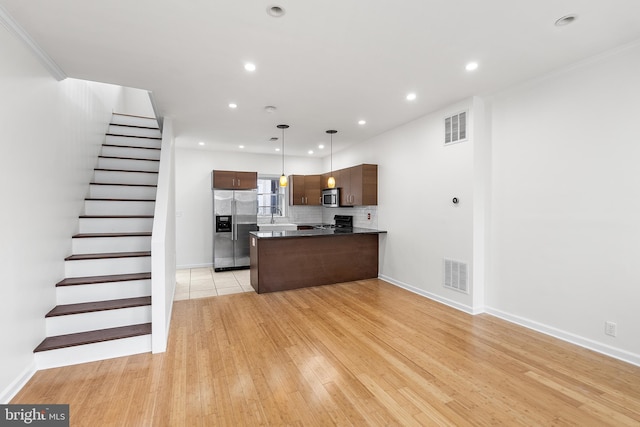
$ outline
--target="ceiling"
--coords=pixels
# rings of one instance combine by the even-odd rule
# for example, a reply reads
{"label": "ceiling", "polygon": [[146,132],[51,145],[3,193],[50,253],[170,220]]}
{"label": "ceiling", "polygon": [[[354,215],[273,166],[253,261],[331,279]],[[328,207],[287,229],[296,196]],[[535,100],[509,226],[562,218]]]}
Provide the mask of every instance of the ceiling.
{"label": "ceiling", "polygon": [[[0,4],[68,76],[151,90],[161,115],[172,117],[178,147],[275,154],[281,141],[268,141],[282,135],[275,125],[282,123],[292,126],[286,131],[286,155],[325,156],[329,154],[327,129],[337,129],[333,144],[335,152],[470,96],[486,95],[640,38],[640,0],[543,0],[524,2],[509,0],[385,0],[324,0],[320,1],[262,0],[111,0],[102,2],[82,0],[0,0]],[[553,25],[558,18],[570,14],[579,15],[572,24],[560,27]],[[272,18],[266,11],[274,5],[285,9],[285,15]],[[480,65],[474,72],[465,71],[465,64],[474,60]],[[246,61],[256,64],[255,72],[244,71]],[[418,96],[413,102],[404,98],[412,91]],[[266,113],[264,106],[276,106],[276,112]],[[229,103],[237,103],[237,109],[228,108]]]}

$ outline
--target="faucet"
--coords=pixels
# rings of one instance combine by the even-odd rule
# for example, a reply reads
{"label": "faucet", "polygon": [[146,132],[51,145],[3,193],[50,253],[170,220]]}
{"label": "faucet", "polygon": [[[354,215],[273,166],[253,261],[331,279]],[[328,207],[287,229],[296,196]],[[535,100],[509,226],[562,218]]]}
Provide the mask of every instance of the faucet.
{"label": "faucet", "polygon": [[278,212],[281,216],[282,215],[282,211],[279,208],[275,207],[271,207],[271,224],[273,224],[275,223],[274,218],[274,211]]}

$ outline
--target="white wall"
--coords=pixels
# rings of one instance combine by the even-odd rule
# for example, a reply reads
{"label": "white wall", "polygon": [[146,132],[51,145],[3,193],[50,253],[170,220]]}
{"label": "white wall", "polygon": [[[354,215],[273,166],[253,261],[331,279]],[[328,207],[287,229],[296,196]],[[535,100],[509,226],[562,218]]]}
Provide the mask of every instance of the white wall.
{"label": "white wall", "polygon": [[[213,217],[211,181],[211,171],[215,169],[224,170],[256,171],[260,174],[280,175],[282,171],[282,160],[280,156],[227,152],[215,152],[204,149],[198,150],[177,148],[175,153],[176,183],[176,262],[178,268],[186,268],[212,266],[213,260]],[[323,173],[321,160],[315,158],[285,157],[285,175]],[[177,144],[180,138],[176,138]]]}
{"label": "white wall", "polygon": [[153,302],[152,313],[152,349],[153,353],[165,352],[169,333],[176,281],[176,260],[175,197],[175,169],[173,124],[171,118],[165,118],[162,137],[162,145],[157,192],[154,214],[152,246],[152,298]]}
{"label": "white wall", "polygon": [[[465,110],[469,111],[470,128],[473,126],[473,100],[469,99],[394,129],[346,150],[334,154],[333,161],[335,169],[366,163],[378,164],[378,191],[377,228],[388,231],[387,235],[381,235],[380,277],[470,312],[474,311],[472,295],[443,288],[442,282],[443,257],[465,262],[473,269],[473,238],[474,134],[467,141],[445,147],[443,143],[444,137],[443,117]],[[461,200],[457,206],[452,203],[453,196]]]}
{"label": "white wall", "polygon": [[4,403],[34,370],[33,350],[45,337],[44,315],[55,306],[55,284],[64,277],[63,259],[70,254],[72,235],[75,231],[96,160],[114,106],[119,104],[121,88],[69,79],[59,82],[49,75],[36,59],[4,27],[0,26],[0,198],[2,205],[0,212],[0,343],[0,402]]}
{"label": "white wall", "polygon": [[114,112],[125,114],[147,117],[155,117],[155,113],[152,106],[149,94],[146,90],[124,87],[122,90],[122,99],[120,105],[119,104]]}
{"label": "white wall", "polygon": [[[640,254],[640,146],[638,135],[640,112],[640,43],[500,94],[492,100],[493,163],[492,274],[491,285],[487,287],[487,303],[493,313],[640,364],[640,277],[638,270]],[[618,336],[614,338],[604,335],[604,323],[607,319],[618,323]]]}

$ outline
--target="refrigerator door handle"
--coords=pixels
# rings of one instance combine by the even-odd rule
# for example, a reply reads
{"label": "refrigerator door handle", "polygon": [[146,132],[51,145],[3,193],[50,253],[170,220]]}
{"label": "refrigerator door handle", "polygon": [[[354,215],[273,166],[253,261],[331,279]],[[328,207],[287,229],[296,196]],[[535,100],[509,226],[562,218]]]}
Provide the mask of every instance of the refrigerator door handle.
{"label": "refrigerator door handle", "polygon": [[[237,239],[237,232],[236,213],[237,215],[236,208],[236,201],[234,198],[232,201],[232,217],[231,215],[232,221],[232,235],[231,237],[232,241],[238,240]],[[234,181],[235,183],[235,178]]]}

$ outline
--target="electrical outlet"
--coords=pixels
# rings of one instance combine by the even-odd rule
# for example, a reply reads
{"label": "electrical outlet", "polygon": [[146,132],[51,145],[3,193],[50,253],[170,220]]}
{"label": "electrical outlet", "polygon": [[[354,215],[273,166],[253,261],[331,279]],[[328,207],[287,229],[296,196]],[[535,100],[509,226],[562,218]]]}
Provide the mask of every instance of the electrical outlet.
{"label": "electrical outlet", "polygon": [[605,334],[610,336],[615,337],[617,332],[617,324],[614,322],[610,321],[606,321],[605,324]]}

